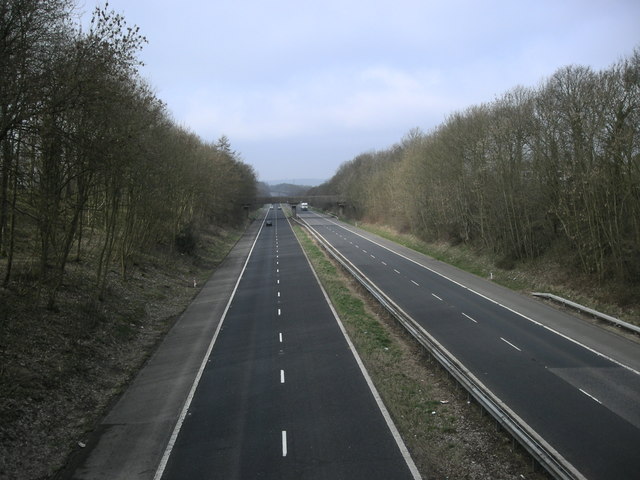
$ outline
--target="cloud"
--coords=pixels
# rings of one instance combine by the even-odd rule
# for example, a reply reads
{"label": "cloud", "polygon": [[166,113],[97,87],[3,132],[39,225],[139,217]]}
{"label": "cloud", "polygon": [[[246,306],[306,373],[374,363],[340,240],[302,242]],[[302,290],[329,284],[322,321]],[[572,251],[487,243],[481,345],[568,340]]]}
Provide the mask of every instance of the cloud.
{"label": "cloud", "polygon": [[352,88],[345,97],[343,102],[333,109],[335,120],[346,128],[378,128],[382,126],[391,126],[400,123],[413,123],[416,119],[430,112],[439,111],[444,107],[442,75],[436,70],[431,71],[419,70],[413,72],[382,66],[376,66],[360,72]]}
{"label": "cloud", "polygon": [[200,89],[192,94],[181,120],[195,130],[215,133],[222,132],[238,140],[280,139],[332,132],[340,130],[373,130],[399,123],[413,126],[429,112],[440,112],[448,103],[442,88],[442,75],[436,70],[407,71],[386,66],[373,66],[357,71],[342,70],[314,75],[301,79],[291,79],[284,87],[256,89],[249,91],[243,89],[207,90]]}
{"label": "cloud", "polygon": [[[179,3],[169,0],[109,0],[111,5],[140,27],[150,42],[143,52],[144,70],[177,121],[207,140],[214,140],[224,133],[257,169],[268,168],[273,175],[276,163],[288,172],[299,167],[306,174],[311,164],[328,172],[359,151],[388,147],[416,125],[427,131],[441,123],[448,114],[490,101],[518,85],[535,87],[559,68],[572,63],[604,68],[640,44],[638,24],[640,4],[637,0],[542,0],[535,2],[452,0],[328,0],[321,2],[242,0],[186,0]],[[285,169],[284,160],[294,162]]]}

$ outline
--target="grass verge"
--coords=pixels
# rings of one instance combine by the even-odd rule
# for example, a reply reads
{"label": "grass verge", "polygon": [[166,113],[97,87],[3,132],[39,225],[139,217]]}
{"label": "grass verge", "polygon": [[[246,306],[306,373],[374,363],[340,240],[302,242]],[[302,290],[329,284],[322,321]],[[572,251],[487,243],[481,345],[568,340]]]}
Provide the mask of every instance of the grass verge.
{"label": "grass verge", "polygon": [[64,464],[69,454],[86,443],[86,434],[95,427],[110,405],[131,381],[158,343],[240,237],[243,230],[212,229],[202,233],[196,253],[192,256],[160,251],[138,255],[126,281],[115,271],[110,272],[109,287],[103,301],[94,301],[93,288],[95,274],[89,261],[72,262],[68,267],[64,285],[58,296],[58,309],[47,310],[35,284],[26,281],[26,273],[16,272],[16,281],[6,289],[0,289],[0,479],[22,480],[51,478]]}
{"label": "grass verge", "polygon": [[[562,256],[563,252],[551,252],[547,255],[534,260],[513,262],[513,268],[501,268],[499,260],[494,256],[481,253],[466,245],[462,244],[453,246],[444,242],[432,243],[423,241],[412,235],[400,233],[388,227],[364,222],[357,222],[358,227],[409,248],[484,278],[490,278],[496,283],[516,291],[527,293],[536,291],[551,293],[640,326],[640,285],[624,284],[614,280],[603,281],[578,271],[559,267],[563,262],[557,261],[557,256]],[[621,333],[619,329],[600,322],[589,316],[584,319]]]}
{"label": "grass verge", "polygon": [[320,279],[406,444],[424,479],[540,479],[547,478],[543,473],[532,471],[530,458],[505,434],[497,430],[494,421],[468,400],[467,395],[425,352],[423,348],[338,265],[334,263],[302,228],[295,226],[294,230]]}

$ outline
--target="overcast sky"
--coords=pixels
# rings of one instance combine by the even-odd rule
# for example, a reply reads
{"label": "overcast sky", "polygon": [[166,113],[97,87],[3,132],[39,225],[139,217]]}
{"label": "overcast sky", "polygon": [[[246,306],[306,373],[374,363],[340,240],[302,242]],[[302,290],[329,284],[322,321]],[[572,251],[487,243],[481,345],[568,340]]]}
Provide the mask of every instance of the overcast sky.
{"label": "overcast sky", "polygon": [[[559,68],[572,64],[604,69],[640,48],[640,0],[440,0],[361,0],[120,0],[109,0],[110,8],[124,15],[129,24],[137,24],[149,42],[142,51],[143,75],[155,87],[158,97],[166,103],[176,122],[209,142],[227,134],[233,147],[264,181],[307,178],[329,179],[341,164],[362,152],[389,148],[415,126],[427,132],[442,122],[449,114],[496,98],[517,85],[536,87]],[[84,0],[85,20],[100,2]]]}

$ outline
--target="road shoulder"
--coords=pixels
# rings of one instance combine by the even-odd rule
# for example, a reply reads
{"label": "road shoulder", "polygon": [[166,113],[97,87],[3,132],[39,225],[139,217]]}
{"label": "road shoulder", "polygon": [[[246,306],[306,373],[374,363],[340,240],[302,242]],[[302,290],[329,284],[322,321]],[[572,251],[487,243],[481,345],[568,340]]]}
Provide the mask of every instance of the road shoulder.
{"label": "road shoulder", "polygon": [[584,346],[636,371],[640,371],[640,358],[638,354],[638,344],[620,335],[583,320],[578,317],[532,297],[509,289],[493,282],[403,246],[360,228],[332,219],[330,220],[358,235],[397,253],[414,262],[473,291],[478,294],[550,329]]}
{"label": "road shoulder", "polygon": [[88,442],[87,447],[71,458],[68,466],[56,478],[65,479],[152,479],[183,405],[244,264],[260,226],[260,222],[254,222],[215,271],[199,293],[176,322],[148,361],[102,421]]}

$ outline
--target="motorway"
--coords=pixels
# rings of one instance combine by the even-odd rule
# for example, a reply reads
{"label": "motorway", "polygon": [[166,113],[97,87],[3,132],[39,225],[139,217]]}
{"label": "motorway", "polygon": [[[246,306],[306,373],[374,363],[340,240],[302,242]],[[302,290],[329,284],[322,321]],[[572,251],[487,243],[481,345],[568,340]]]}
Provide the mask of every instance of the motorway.
{"label": "motorway", "polygon": [[481,279],[446,268],[450,275],[435,271],[440,267],[432,259],[407,251],[377,237],[313,212],[300,212],[299,216],[471,371],[476,377],[577,470],[579,476],[592,480],[640,478],[640,372],[640,345],[597,328],[586,329],[576,320],[541,303],[522,298],[513,299],[514,293],[503,292]]}
{"label": "motorway", "polygon": [[272,225],[263,224],[228,307],[220,323],[195,383],[155,475],[156,479],[236,479],[254,478],[277,479],[416,479],[420,477],[388,415],[352,349],[282,211],[273,207],[265,217]]}

